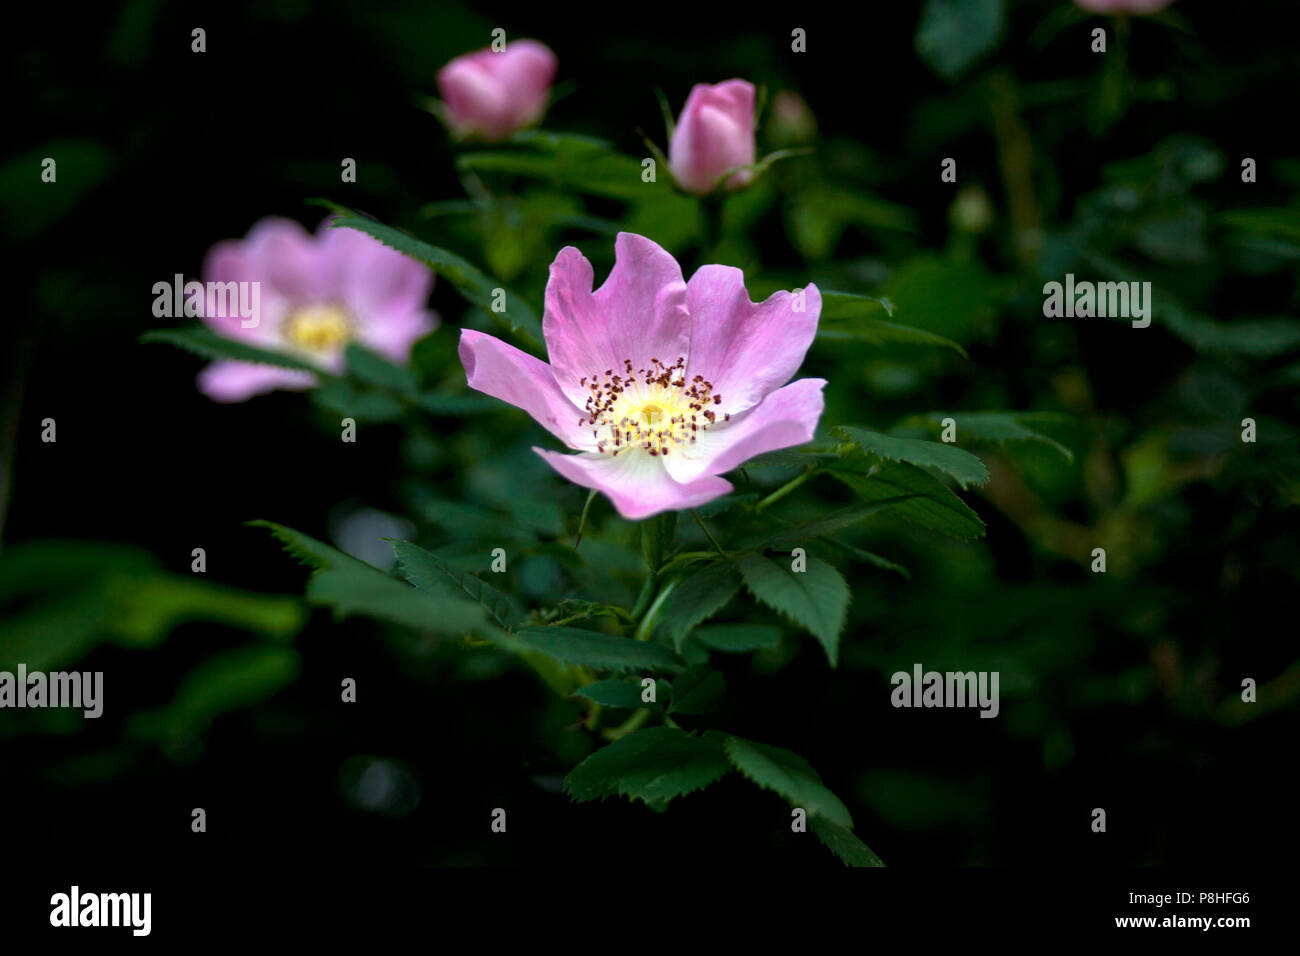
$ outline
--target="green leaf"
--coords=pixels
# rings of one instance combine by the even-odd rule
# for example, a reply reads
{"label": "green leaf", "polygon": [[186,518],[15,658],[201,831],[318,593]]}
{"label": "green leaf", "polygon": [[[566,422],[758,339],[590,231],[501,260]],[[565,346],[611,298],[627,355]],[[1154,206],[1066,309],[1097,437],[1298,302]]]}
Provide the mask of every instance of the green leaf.
{"label": "green leaf", "polygon": [[402,402],[390,393],[367,388],[350,382],[328,380],[312,391],[311,399],[323,408],[344,417],[351,417],[358,421],[372,423],[388,422],[400,418],[404,410]]}
{"label": "green leaf", "polygon": [[154,739],[199,733],[206,729],[215,717],[229,710],[251,706],[267,699],[296,679],[301,669],[298,652],[288,646],[250,645],[214,654],[184,676],[171,702],[163,708],[134,714],[128,726],[131,736]]}
{"label": "green leaf", "polygon": [[691,668],[675,679],[672,686],[673,696],[669,712],[675,714],[698,715],[715,711],[725,695],[726,681],[722,672],[711,668],[706,665],[701,665]]}
{"label": "green leaf", "polygon": [[968,354],[962,346],[942,336],[919,329],[876,320],[864,320],[851,328],[819,327],[816,336],[817,341],[830,342],[853,341],[876,345],[905,345],[936,346],[950,348],[967,358]]}
{"label": "green leaf", "polygon": [[672,640],[679,653],[683,642],[694,627],[719,611],[740,588],[740,579],[731,565],[725,562],[714,562],[692,573],[680,580],[668,599],[659,619],[658,631]]}
{"label": "green leaf", "polygon": [[469,573],[458,570],[436,555],[410,542],[396,540],[392,542],[402,576],[420,591],[437,595],[451,595],[460,598],[466,597],[481,606],[495,624],[508,631],[524,616],[514,598]]}
{"label": "green leaf", "polygon": [[424,593],[401,581],[387,576],[373,568],[364,565],[360,568],[331,568],[316,572],[308,583],[307,598],[310,603],[330,608],[338,619],[359,615],[445,636],[459,636],[467,633],[484,631],[487,622],[481,607],[470,602]]}
{"label": "green leaf", "polygon": [[0,670],[13,672],[20,662],[33,671],[54,669],[80,659],[101,644],[106,636],[107,624],[113,617],[112,594],[106,586],[92,586],[69,590],[25,603],[19,608],[6,608],[0,619]]}
{"label": "green leaf", "polygon": [[0,558],[0,670],[13,670],[20,661],[33,670],[49,671],[75,661],[107,641],[134,648],[160,645],[180,622],[206,620],[255,633],[272,640],[286,640],[301,630],[307,611],[300,597],[247,592],[206,580],[200,575],[168,573],[145,550],[101,542],[42,540],[8,546]]}
{"label": "green leaf", "polygon": [[682,730],[665,727],[655,727],[638,731],[621,738],[592,754],[570,772],[565,780],[565,789],[575,801],[582,802],[619,795],[651,803],[666,804],[674,798],[702,789],[725,775],[729,768],[721,739],[715,735],[696,736]]}
{"label": "green leaf", "polygon": [[826,467],[829,473],[847,485],[867,501],[890,500],[906,494],[915,498],[894,505],[894,513],[915,524],[962,540],[973,540],[984,535],[985,527],[978,515],[950,489],[929,473],[908,463],[884,461],[876,457],[855,452]]}
{"label": "green leaf", "polygon": [[300,598],[247,592],[191,576],[160,574],[144,576],[115,574],[104,579],[113,597],[112,616],[106,624],[118,642],[132,647],[150,647],[159,644],[181,623],[194,620],[212,621],[258,633],[273,639],[286,639],[297,633],[305,623],[306,611]]}
{"label": "green leaf", "polygon": [[951,80],[989,51],[997,44],[1002,32],[1004,16],[1002,0],[927,0],[915,37],[915,46],[918,56],[941,77]]}
{"label": "green leaf", "polygon": [[804,542],[842,530],[877,512],[912,499],[917,495],[901,495],[893,498],[884,498],[863,506],[853,506],[836,510],[816,519],[784,529],[765,539],[759,547],[778,549],[800,542]]}
{"label": "green leaf", "polygon": [[955,260],[932,255],[913,256],[894,271],[883,290],[894,301],[911,326],[963,344],[989,328],[1007,280],[990,272],[976,261]]}
{"label": "green leaf", "polygon": [[758,455],[744,463],[741,468],[746,471],[771,468],[776,469],[801,469],[826,462],[834,462],[839,456],[833,451],[819,451],[783,449]]}
{"label": "green leaf", "polygon": [[268,529],[275,538],[281,542],[285,550],[293,556],[301,563],[318,570],[333,567],[347,568],[352,567],[371,568],[363,562],[349,555],[293,529],[267,520],[260,519],[247,522],[248,527],[259,527]]}
{"label": "green leaf", "polygon": [[260,519],[248,524],[269,529],[291,554],[315,569],[306,590],[309,603],[331,608],[338,618],[361,615],[425,631],[452,636],[489,630],[483,606],[446,595],[429,594],[388,576],[367,564],[293,529]]}
{"label": "green leaf", "polygon": [[517,633],[519,643],[527,649],[538,651],[565,662],[600,669],[631,670],[658,670],[677,671],[684,668],[684,662],[675,654],[659,644],[561,626],[548,627],[538,626],[521,628]]}
{"label": "green leaf", "polygon": [[349,343],[346,348],[346,360],[349,374],[365,384],[388,389],[410,396],[415,394],[417,387],[415,375],[409,367],[399,366],[371,350],[354,343]]}
{"label": "green leaf", "polygon": [[573,696],[581,696],[606,707],[626,709],[634,709],[646,706],[654,706],[643,701],[642,696],[643,689],[639,679],[622,680],[618,679],[607,679],[588,684],[579,689]]}
{"label": "green leaf", "polygon": [[1036,442],[1045,445],[1060,453],[1070,462],[1074,457],[1072,450],[1038,429],[1044,425],[1060,424],[1069,420],[1066,416],[1053,413],[1011,412],[937,412],[923,416],[923,420],[936,424],[947,418],[952,418],[956,424],[956,438],[959,443],[969,439],[981,442],[1000,444],[1016,441]]}
{"label": "green leaf", "polygon": [[911,576],[906,567],[882,556],[837,539],[832,537],[824,537],[823,539],[842,551],[847,555],[858,562],[870,565],[879,569],[899,574],[906,579],[910,580]]}
{"label": "green leaf", "polygon": [[804,258],[813,261],[833,258],[835,250],[847,228],[852,225],[872,235],[881,231],[919,234],[919,218],[915,210],[866,193],[860,187],[852,189],[830,185],[822,178],[807,182],[789,196],[784,206],[787,232]]}
{"label": "green leaf", "polygon": [[809,822],[813,831],[821,841],[827,847],[849,867],[880,867],[885,865],[876,854],[849,829],[820,816],[812,816]]}
{"label": "green leaf", "polygon": [[319,376],[323,375],[319,367],[293,355],[254,347],[238,341],[221,336],[204,327],[195,326],[190,328],[157,330],[145,333],[139,337],[142,343],[161,343],[170,344],[205,358],[216,360],[229,360],[267,365],[293,370],[308,371]]}
{"label": "green leaf", "polygon": [[490,509],[460,501],[420,495],[414,506],[418,515],[456,538],[485,539],[493,537],[513,537],[504,517]]}
{"label": "green leaf", "polygon": [[877,318],[876,314],[883,312],[892,319],[895,308],[894,300],[837,292],[823,292],[822,297],[822,309],[819,319],[817,338],[824,341],[857,341],[870,344],[939,347],[950,348],[964,357],[969,357],[963,347],[956,342],[930,331]]}
{"label": "green leaf", "polygon": [[732,765],[758,786],[775,791],[795,807],[804,809],[811,817],[818,816],[842,827],[851,828],[853,824],[847,808],[823,783],[814,768],[803,758],[785,749],[758,743],[734,736],[728,736],[725,741],[726,754]]}
{"label": "green leaf", "polygon": [[1265,358],[1290,352],[1300,344],[1300,321],[1285,317],[1235,319],[1229,322],[1220,322],[1208,317],[1166,307],[1164,311],[1164,324],[1177,336],[1199,351],[1210,353]]}
{"label": "green leaf", "polygon": [[714,650],[730,653],[746,653],[754,651],[775,649],[780,643],[780,630],[770,626],[739,624],[719,624],[695,628],[691,633],[693,639]]}
{"label": "green leaf", "polygon": [[893,318],[895,306],[891,299],[836,291],[821,291],[822,307],[818,321],[870,318],[876,318],[881,311],[888,317]]}
{"label": "green leaf", "polygon": [[782,613],[814,635],[822,645],[832,667],[837,665],[839,639],[845,620],[850,597],[848,586],[836,569],[817,558],[806,557],[806,570],[797,572],[784,563],[780,563],[759,555],[749,555],[738,561],[738,567],[748,589],[758,600]]}
{"label": "green leaf", "polygon": [[[18,247],[51,227],[65,216],[81,208],[84,198],[108,179],[121,154],[96,140],[62,138],[42,142],[7,158],[0,167],[0,224],[6,238]],[[44,188],[32,186],[46,157],[57,160],[57,181]],[[17,147],[17,139],[10,146]]]}
{"label": "green leaf", "polygon": [[646,201],[661,193],[666,199],[673,195],[666,181],[643,182],[641,160],[614,151],[601,141],[571,136],[545,134],[529,139],[526,150],[464,152],[457,159],[458,169],[480,173],[502,173],[545,181],[556,189],[628,201]]}
{"label": "green leaf", "polygon": [[[402,231],[359,214],[345,207],[321,202],[341,215],[331,224],[335,228],[351,228],[369,235],[389,247],[434,268],[440,278],[445,278],[468,301],[483,308],[492,319],[508,331],[521,335],[535,345],[542,343],[541,324],[535,312],[524,298],[508,290],[456,253],[431,245]],[[504,311],[493,310],[497,289],[503,292]]]}
{"label": "green leaf", "polygon": [[499,400],[480,394],[427,392],[420,395],[417,400],[419,407],[431,415],[453,417],[499,410],[502,406]]}
{"label": "green leaf", "polygon": [[875,454],[881,458],[936,469],[950,476],[964,489],[972,484],[983,485],[989,481],[989,473],[981,460],[969,452],[950,444],[917,439],[895,438],[855,426],[836,426],[831,429],[832,436],[849,441],[865,452]]}

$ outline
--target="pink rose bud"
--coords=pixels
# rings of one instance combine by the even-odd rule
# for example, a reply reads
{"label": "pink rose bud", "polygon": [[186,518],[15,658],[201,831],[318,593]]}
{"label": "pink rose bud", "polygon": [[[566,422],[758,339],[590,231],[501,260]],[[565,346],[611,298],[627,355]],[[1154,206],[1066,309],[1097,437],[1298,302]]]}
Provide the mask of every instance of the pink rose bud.
{"label": "pink rose bud", "polygon": [[[747,81],[734,79],[716,85],[698,84],[693,87],[671,137],[669,152],[670,169],[675,181],[683,190],[698,195],[712,193],[727,170],[754,164],[756,151],[754,125],[755,87]],[[746,186],[754,176],[751,170],[740,170],[728,176],[723,188],[733,190]]]}
{"label": "pink rose bud", "polygon": [[445,104],[448,122],[456,136],[498,141],[537,122],[545,112],[558,66],[557,59],[549,48],[535,40],[523,39],[508,42],[501,53],[485,48],[453,59],[437,72],[437,84]]}
{"label": "pink rose bud", "polygon": [[1169,6],[1174,0],[1075,0],[1078,6],[1089,12],[1103,14],[1131,14],[1140,15],[1158,12]]}

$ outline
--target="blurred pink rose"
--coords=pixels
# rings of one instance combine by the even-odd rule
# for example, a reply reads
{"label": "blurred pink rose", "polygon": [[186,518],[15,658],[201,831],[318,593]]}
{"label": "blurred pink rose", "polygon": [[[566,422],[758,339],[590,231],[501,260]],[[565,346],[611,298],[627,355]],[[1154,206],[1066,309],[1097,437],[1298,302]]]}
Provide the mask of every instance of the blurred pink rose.
{"label": "blurred pink rose", "polygon": [[[712,193],[727,170],[754,164],[756,151],[754,125],[755,87],[747,81],[734,79],[716,85],[698,84],[693,87],[672,135],[669,150],[670,169],[675,181],[683,190],[698,195]],[[742,169],[728,177],[722,188],[733,190],[743,187],[754,177],[752,171]]]}
{"label": "blurred pink rose", "polygon": [[[257,222],[244,239],[219,242],[208,251],[203,270],[204,283],[258,283],[260,316],[248,327],[209,293],[201,317],[217,334],[260,348],[289,353],[333,374],[343,371],[345,344],[355,341],[399,363],[407,362],[413,343],[436,327],[438,318],[425,307],[435,277],[430,269],[354,229],[330,227],[330,216],[313,236],[294,220],[272,217]],[[199,375],[199,390],[218,402],[238,402],[274,389],[312,388],[317,379],[311,372],[223,359],[207,366]]]}
{"label": "blurred pink rose", "polygon": [[558,66],[557,59],[549,48],[535,40],[523,39],[508,42],[503,52],[495,52],[487,48],[457,57],[445,65],[437,74],[437,84],[447,109],[447,118],[455,135],[494,141],[502,139],[537,122],[545,112]]}

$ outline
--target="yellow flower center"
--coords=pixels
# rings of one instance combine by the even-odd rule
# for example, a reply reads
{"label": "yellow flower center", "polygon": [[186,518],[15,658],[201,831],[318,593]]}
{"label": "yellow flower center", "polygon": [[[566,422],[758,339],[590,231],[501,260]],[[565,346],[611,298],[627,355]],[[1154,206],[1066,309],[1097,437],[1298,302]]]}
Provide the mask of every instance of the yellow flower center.
{"label": "yellow flower center", "polygon": [[616,455],[629,449],[641,448],[653,456],[669,455],[672,449],[695,443],[701,431],[705,431],[716,422],[729,420],[729,414],[719,414],[715,407],[722,402],[722,395],[713,393],[713,385],[698,374],[689,382],[685,378],[684,359],[679,357],[673,365],[666,365],[658,359],[651,359],[650,368],[634,369],[631,360],[625,359],[623,374],[615,374],[613,368],[579,381],[590,393],[585,405],[586,414],[577,424],[590,428],[599,452]]}
{"label": "yellow flower center", "polygon": [[332,353],[341,349],[351,336],[351,319],[341,307],[329,305],[300,307],[289,315],[283,324],[283,335],[292,346],[314,353]]}

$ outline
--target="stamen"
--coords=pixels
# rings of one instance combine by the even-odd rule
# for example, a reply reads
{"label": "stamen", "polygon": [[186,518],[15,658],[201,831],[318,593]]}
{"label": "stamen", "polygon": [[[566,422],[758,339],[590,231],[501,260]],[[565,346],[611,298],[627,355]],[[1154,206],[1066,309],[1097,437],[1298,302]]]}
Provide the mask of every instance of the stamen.
{"label": "stamen", "polygon": [[717,420],[717,413],[710,406],[722,405],[723,395],[713,392],[713,384],[697,373],[687,383],[684,357],[678,357],[670,366],[657,358],[650,358],[649,368],[634,369],[632,360],[622,359],[624,374],[615,376],[612,369],[580,379],[580,386],[591,392],[585,403],[585,414],[578,425],[591,425],[599,452],[615,455],[632,448],[641,448],[656,457],[669,455],[672,448],[696,443],[700,430],[706,430]]}
{"label": "stamen", "polygon": [[319,354],[337,352],[352,336],[352,322],[347,313],[340,307],[331,305],[318,305],[299,308],[288,315],[281,328],[282,335],[291,345],[306,351]]}

